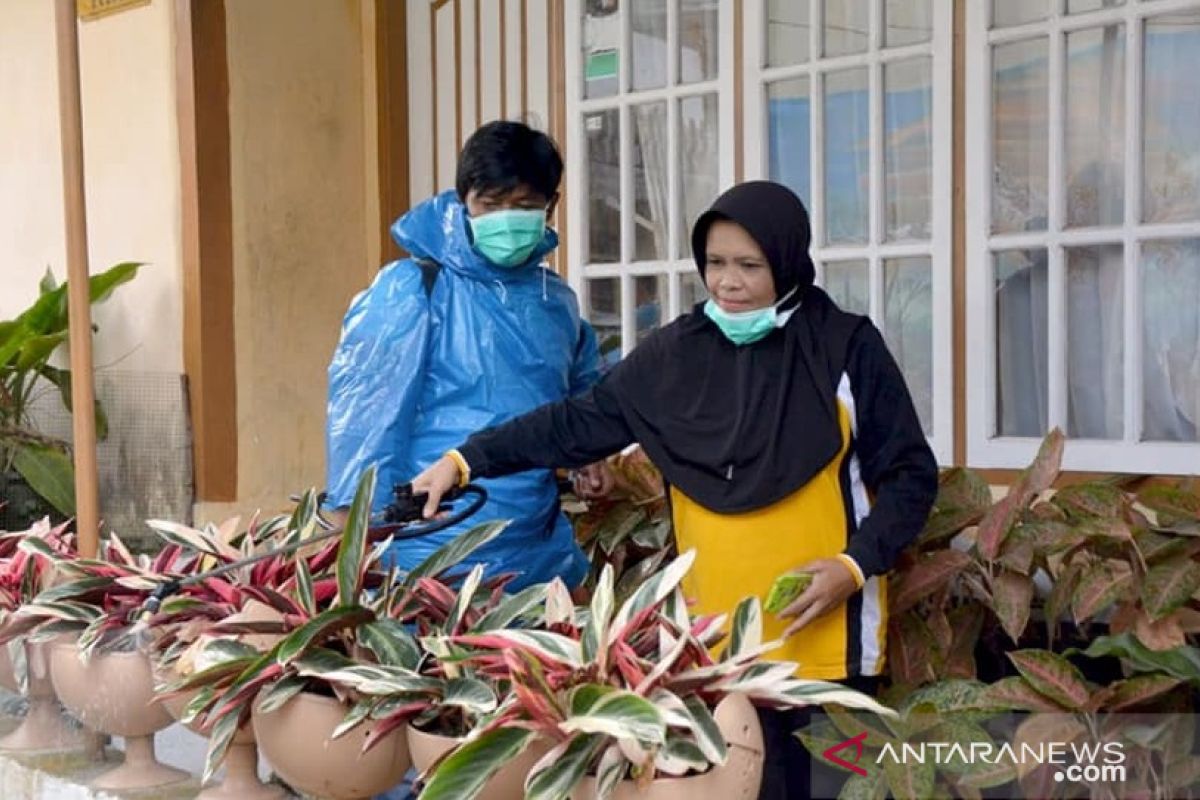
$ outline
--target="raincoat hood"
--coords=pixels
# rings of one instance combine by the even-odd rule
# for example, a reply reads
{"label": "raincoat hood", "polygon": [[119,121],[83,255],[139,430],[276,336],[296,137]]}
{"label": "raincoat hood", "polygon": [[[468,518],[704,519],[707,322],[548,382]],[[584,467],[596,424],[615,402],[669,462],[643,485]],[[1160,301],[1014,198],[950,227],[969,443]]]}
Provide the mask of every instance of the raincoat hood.
{"label": "raincoat hood", "polygon": [[498,281],[510,282],[528,280],[537,276],[539,266],[547,254],[557,248],[559,240],[557,233],[548,227],[542,241],[525,263],[517,267],[497,267],[476,251],[470,238],[468,216],[465,205],[459,200],[455,191],[449,190],[420,203],[398,219],[391,228],[394,241],[416,258],[430,260],[465,277],[491,282]]}

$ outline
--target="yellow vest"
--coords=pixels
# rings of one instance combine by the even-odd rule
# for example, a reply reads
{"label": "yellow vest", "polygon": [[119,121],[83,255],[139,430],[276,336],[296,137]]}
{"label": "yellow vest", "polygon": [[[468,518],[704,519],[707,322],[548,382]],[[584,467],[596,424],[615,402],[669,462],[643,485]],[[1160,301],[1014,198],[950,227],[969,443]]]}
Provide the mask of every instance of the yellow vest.
{"label": "yellow vest", "polygon": [[[730,613],[745,596],[756,595],[763,601],[776,576],[813,560],[833,557],[845,550],[850,533],[869,510],[869,502],[859,475],[856,455],[847,456],[851,438],[851,417],[842,394],[839,390],[839,415],[844,444],[835,459],[805,486],[772,506],[740,514],[720,514],[705,508],[672,487],[671,496],[674,527],[679,552],[696,549],[696,561],[683,583],[684,594],[694,602],[694,613]],[[800,663],[799,677],[836,680],[852,676],[880,674],[884,665],[886,620],[886,586],[883,577],[872,577],[851,600],[816,619],[765,657]],[[790,621],[763,612],[764,642],[778,639]]]}

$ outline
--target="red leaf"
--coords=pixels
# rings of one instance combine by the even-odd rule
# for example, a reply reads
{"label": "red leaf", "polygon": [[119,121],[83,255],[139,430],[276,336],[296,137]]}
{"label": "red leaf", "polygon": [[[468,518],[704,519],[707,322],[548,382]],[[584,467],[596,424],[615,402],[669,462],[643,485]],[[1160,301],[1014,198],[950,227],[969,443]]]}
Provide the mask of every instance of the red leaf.
{"label": "red leaf", "polygon": [[917,602],[942,588],[972,563],[970,556],[958,550],[944,549],[922,557],[910,568],[901,573],[895,583],[890,587],[889,596],[890,610],[892,614],[900,614],[915,606]]}

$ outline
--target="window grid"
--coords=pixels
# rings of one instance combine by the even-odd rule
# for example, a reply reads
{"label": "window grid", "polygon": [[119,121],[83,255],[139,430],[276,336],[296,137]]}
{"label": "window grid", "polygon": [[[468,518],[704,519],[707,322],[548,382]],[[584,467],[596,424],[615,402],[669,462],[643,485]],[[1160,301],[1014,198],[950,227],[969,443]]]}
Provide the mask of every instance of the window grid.
{"label": "window grid", "polygon": [[[867,52],[824,57],[821,38],[824,27],[824,2],[811,0],[808,36],[810,58],[804,63],[767,67],[767,27],[766,0],[744,3],[746,11],[744,66],[746,178],[768,177],[769,132],[767,124],[767,86],[780,81],[806,77],[809,82],[810,212],[813,236],[812,253],[819,283],[825,283],[825,264],[862,258],[867,261],[869,313],[876,325],[886,334],[884,306],[885,262],[906,257],[926,257],[930,262],[933,293],[933,403],[931,444],[941,463],[951,463],[953,450],[952,319],[951,268],[951,134],[952,16],[950,4],[934,1],[933,35],[927,42],[884,48],[883,0],[871,0]],[[929,59],[932,84],[932,119],[931,232],[928,240],[885,240],[886,194],[884,183],[884,71],[887,66],[920,58]],[[828,222],[824,190],[826,185],[825,164],[826,82],[829,75],[861,66],[868,70],[869,149],[868,154],[868,232],[865,244],[827,242]]]}
{"label": "window grid", "polygon": [[[1039,438],[998,435],[997,319],[994,300],[995,254],[1013,249],[1044,249],[1047,255],[1048,297],[1047,427],[1068,429],[1066,298],[1066,249],[1080,246],[1114,244],[1123,247],[1123,434],[1120,440],[1068,439],[1063,464],[1067,470],[1193,474],[1200,457],[1200,445],[1183,442],[1143,442],[1143,368],[1142,248],[1145,244],[1200,237],[1200,222],[1142,223],[1143,37],[1146,19],[1200,9],[1198,0],[1127,0],[1123,6],[1067,15],[1064,0],[1051,0],[1047,19],[989,31],[989,3],[967,4],[967,153],[966,200],[968,264],[967,313],[969,350],[982,350],[982,358],[968,358],[968,463],[976,467],[1013,468],[1025,466],[1037,451]],[[1124,130],[1122,175],[1124,182],[1124,225],[1066,228],[1065,153],[1065,45],[1069,32],[1124,25]],[[993,54],[995,45],[1048,38],[1049,145],[1047,183],[1047,227],[1044,232],[992,233],[993,105]]]}
{"label": "window grid", "polygon": [[[630,4],[638,0],[624,0],[618,8],[619,25],[618,92],[610,97],[583,99],[582,40],[583,10],[581,0],[567,0],[566,20],[567,152],[586,153],[586,141],[583,131],[585,115],[615,109],[619,112],[620,260],[616,263],[586,263],[569,271],[569,281],[588,308],[590,279],[619,278],[622,354],[628,354],[637,343],[635,277],[653,276],[665,278],[667,303],[660,320],[664,324],[682,313],[683,280],[696,269],[691,256],[681,257],[688,232],[680,230],[682,173],[679,162],[680,140],[680,104],[687,99],[709,95],[717,96],[718,187],[725,188],[733,182],[732,157],[733,133],[733,3],[719,2],[719,70],[717,79],[681,84],[679,73],[679,0],[667,0],[666,86],[634,91],[629,71],[632,58],[632,32]],[[632,107],[657,102],[666,102],[666,160],[667,164],[666,259],[635,260],[636,237]],[[588,258],[584,247],[588,226],[586,198],[586,169],[567,172],[570,251]]]}

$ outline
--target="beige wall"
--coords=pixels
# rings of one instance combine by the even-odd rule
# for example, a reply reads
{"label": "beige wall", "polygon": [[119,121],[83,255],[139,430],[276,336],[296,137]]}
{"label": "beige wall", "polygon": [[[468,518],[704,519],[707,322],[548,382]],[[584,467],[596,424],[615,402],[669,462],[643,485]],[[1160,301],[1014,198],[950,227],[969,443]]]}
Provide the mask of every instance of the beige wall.
{"label": "beige wall", "polygon": [[[90,258],[93,273],[125,259],[149,262],[147,269],[94,314],[101,331],[95,342],[96,364],[117,364],[121,370],[180,373],[182,369],[180,204],[172,12],[170,0],[156,0],[150,5],[79,25]],[[0,166],[0,319],[15,315],[36,297],[38,281],[48,265],[61,281],[66,272],[53,4],[44,0],[3,0],[0,4]]]}
{"label": "beige wall", "polygon": [[[364,287],[374,268],[367,255],[366,182],[375,160],[368,160],[364,144],[364,73],[362,5],[359,0],[242,0],[226,3],[228,40],[239,449],[238,509],[283,507],[288,493],[323,483],[324,449],[325,368],[335,346],[340,318],[354,293]],[[221,511],[214,507],[196,510],[201,518]]]}

